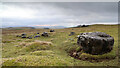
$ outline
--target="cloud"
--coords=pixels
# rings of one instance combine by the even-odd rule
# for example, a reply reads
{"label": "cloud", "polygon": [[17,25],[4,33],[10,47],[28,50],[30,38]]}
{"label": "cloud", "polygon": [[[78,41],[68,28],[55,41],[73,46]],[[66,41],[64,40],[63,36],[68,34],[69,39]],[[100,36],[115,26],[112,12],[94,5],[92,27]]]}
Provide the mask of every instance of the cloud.
{"label": "cloud", "polygon": [[32,26],[58,26],[56,25],[29,25]]}
{"label": "cloud", "polygon": [[1,12],[1,17],[6,18],[34,18],[35,16],[35,11],[34,11],[31,9],[18,6],[12,5],[4,5],[3,3],[3,8]]}
{"label": "cloud", "polygon": [[28,3],[22,2],[18,3],[16,2],[10,3],[11,2],[7,3],[3,3],[3,9],[1,13],[2,13],[1,17],[3,20],[3,26],[20,26],[37,25],[51,25],[68,26],[75,26],[79,24],[91,24],[95,23],[96,25],[97,23],[104,24],[117,24],[118,14],[118,3],[116,2],[57,2],[41,3],[43,2],[35,3]]}

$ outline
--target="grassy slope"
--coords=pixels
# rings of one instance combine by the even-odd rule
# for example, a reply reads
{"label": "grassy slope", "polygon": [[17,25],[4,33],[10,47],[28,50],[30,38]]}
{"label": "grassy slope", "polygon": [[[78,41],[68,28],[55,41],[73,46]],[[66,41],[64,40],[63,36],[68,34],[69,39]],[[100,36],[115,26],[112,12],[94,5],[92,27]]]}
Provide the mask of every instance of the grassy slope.
{"label": "grassy slope", "polygon": [[[2,42],[4,42],[3,45],[3,51],[2,49],[3,56],[2,54],[3,60],[3,65],[6,66],[24,66],[45,66],[43,65],[52,66],[74,66],[72,65],[79,66],[102,66],[109,65],[116,66],[118,64],[117,57],[114,59],[105,61],[107,60],[100,62],[93,62],[93,63],[88,61],[84,61],[76,59],[75,60],[72,56],[71,58],[66,51],[70,50],[72,48],[76,48],[77,46],[76,41],[77,43],[77,38],[74,38],[81,33],[86,32],[96,32],[94,31],[104,32],[114,37],[115,41],[114,45],[114,49],[108,54],[104,55],[107,56],[116,56],[117,52],[118,44],[118,26],[116,26],[94,25],[95,26],[91,26],[83,28],[73,28],[59,29],[55,29],[55,31],[54,33],[50,33],[50,37],[42,37],[34,39],[23,39],[14,37],[18,34],[25,33],[26,33],[30,35],[35,34],[33,33],[39,32],[41,33],[45,31],[48,32],[49,32],[49,30],[43,29],[33,29],[11,30],[3,29],[3,38]],[[30,47],[25,48],[23,47],[17,47],[13,45],[20,45],[20,43],[25,42],[25,43],[29,43],[35,40],[46,41],[49,41],[53,43],[51,47],[50,45],[49,48],[45,50],[38,49],[40,50],[35,49],[34,51],[32,50],[27,51],[26,49],[30,49]],[[76,34],[77,35],[69,36],[68,36],[70,32],[75,32]],[[38,46],[34,47],[37,48],[41,48]]]}

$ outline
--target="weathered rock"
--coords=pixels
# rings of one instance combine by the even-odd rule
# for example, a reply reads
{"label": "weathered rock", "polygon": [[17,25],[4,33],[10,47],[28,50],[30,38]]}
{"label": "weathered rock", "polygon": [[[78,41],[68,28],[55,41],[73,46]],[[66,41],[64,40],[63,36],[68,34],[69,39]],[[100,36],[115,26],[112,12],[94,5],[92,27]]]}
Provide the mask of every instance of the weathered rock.
{"label": "weathered rock", "polygon": [[40,37],[40,35],[36,35],[36,36],[33,37],[35,38]]}
{"label": "weathered rock", "polygon": [[112,50],[114,42],[114,38],[107,34],[102,32],[90,32],[86,33],[81,33],[77,41],[77,44],[81,46],[83,51],[86,53],[93,54],[93,55],[104,54],[110,52]]}
{"label": "weathered rock", "polygon": [[38,32],[37,34],[39,34]]}
{"label": "weathered rock", "polygon": [[25,36],[28,35],[24,33],[22,34],[21,35],[21,36]]}
{"label": "weathered rock", "polygon": [[32,36],[30,36],[26,38],[31,39],[32,39]]}
{"label": "weathered rock", "polygon": [[41,36],[48,37],[49,36],[47,32],[43,32]]}
{"label": "weathered rock", "polygon": [[25,36],[21,36],[21,38],[28,38]]}
{"label": "weathered rock", "polygon": [[21,33],[21,38],[27,38],[26,35],[28,34],[23,33],[22,35]]}
{"label": "weathered rock", "polygon": [[54,30],[50,30],[50,32],[54,32]]}
{"label": "weathered rock", "polygon": [[24,33],[20,35],[16,35],[16,37],[26,38],[26,35],[28,34],[24,34]]}
{"label": "weathered rock", "polygon": [[75,34],[75,32],[72,32],[68,35],[70,36]]}

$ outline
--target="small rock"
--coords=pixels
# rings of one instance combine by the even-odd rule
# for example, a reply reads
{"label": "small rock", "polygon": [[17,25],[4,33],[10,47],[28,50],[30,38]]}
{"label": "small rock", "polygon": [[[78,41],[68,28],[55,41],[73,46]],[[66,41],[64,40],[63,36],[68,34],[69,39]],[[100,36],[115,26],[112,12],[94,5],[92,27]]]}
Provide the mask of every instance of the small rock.
{"label": "small rock", "polygon": [[56,32],[54,30],[50,30],[50,32]]}
{"label": "small rock", "polygon": [[30,36],[26,38],[31,39],[33,38]]}
{"label": "small rock", "polygon": [[39,34],[38,32],[37,34]]}
{"label": "small rock", "polygon": [[47,32],[43,32],[41,36],[48,37],[49,36]]}
{"label": "small rock", "polygon": [[22,34],[21,35],[21,36],[25,36],[28,35],[24,33]]}
{"label": "small rock", "polygon": [[25,36],[21,36],[21,38],[28,38]]}
{"label": "small rock", "polygon": [[40,37],[40,35],[36,35],[36,36],[33,37],[35,38]]}
{"label": "small rock", "polygon": [[75,32],[72,32],[68,35],[70,36],[75,34]]}

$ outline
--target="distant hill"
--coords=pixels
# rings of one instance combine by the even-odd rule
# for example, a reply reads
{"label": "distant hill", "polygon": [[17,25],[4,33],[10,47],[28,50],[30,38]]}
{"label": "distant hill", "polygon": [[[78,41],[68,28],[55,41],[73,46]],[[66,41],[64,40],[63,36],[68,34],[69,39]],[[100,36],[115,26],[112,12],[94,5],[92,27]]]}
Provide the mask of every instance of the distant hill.
{"label": "distant hill", "polygon": [[35,29],[35,27],[10,27],[6,28],[3,29],[13,29],[17,30],[26,29]]}
{"label": "distant hill", "polygon": [[6,29],[10,30],[8,29],[16,30],[29,29],[36,29],[40,28],[45,29],[43,28],[54,29],[62,29],[67,27],[61,26],[37,26],[35,27],[10,27],[3,28],[1,29]]}
{"label": "distant hill", "polygon": [[34,28],[44,28],[55,29],[60,29],[65,28],[67,27],[61,26],[37,26]]}

